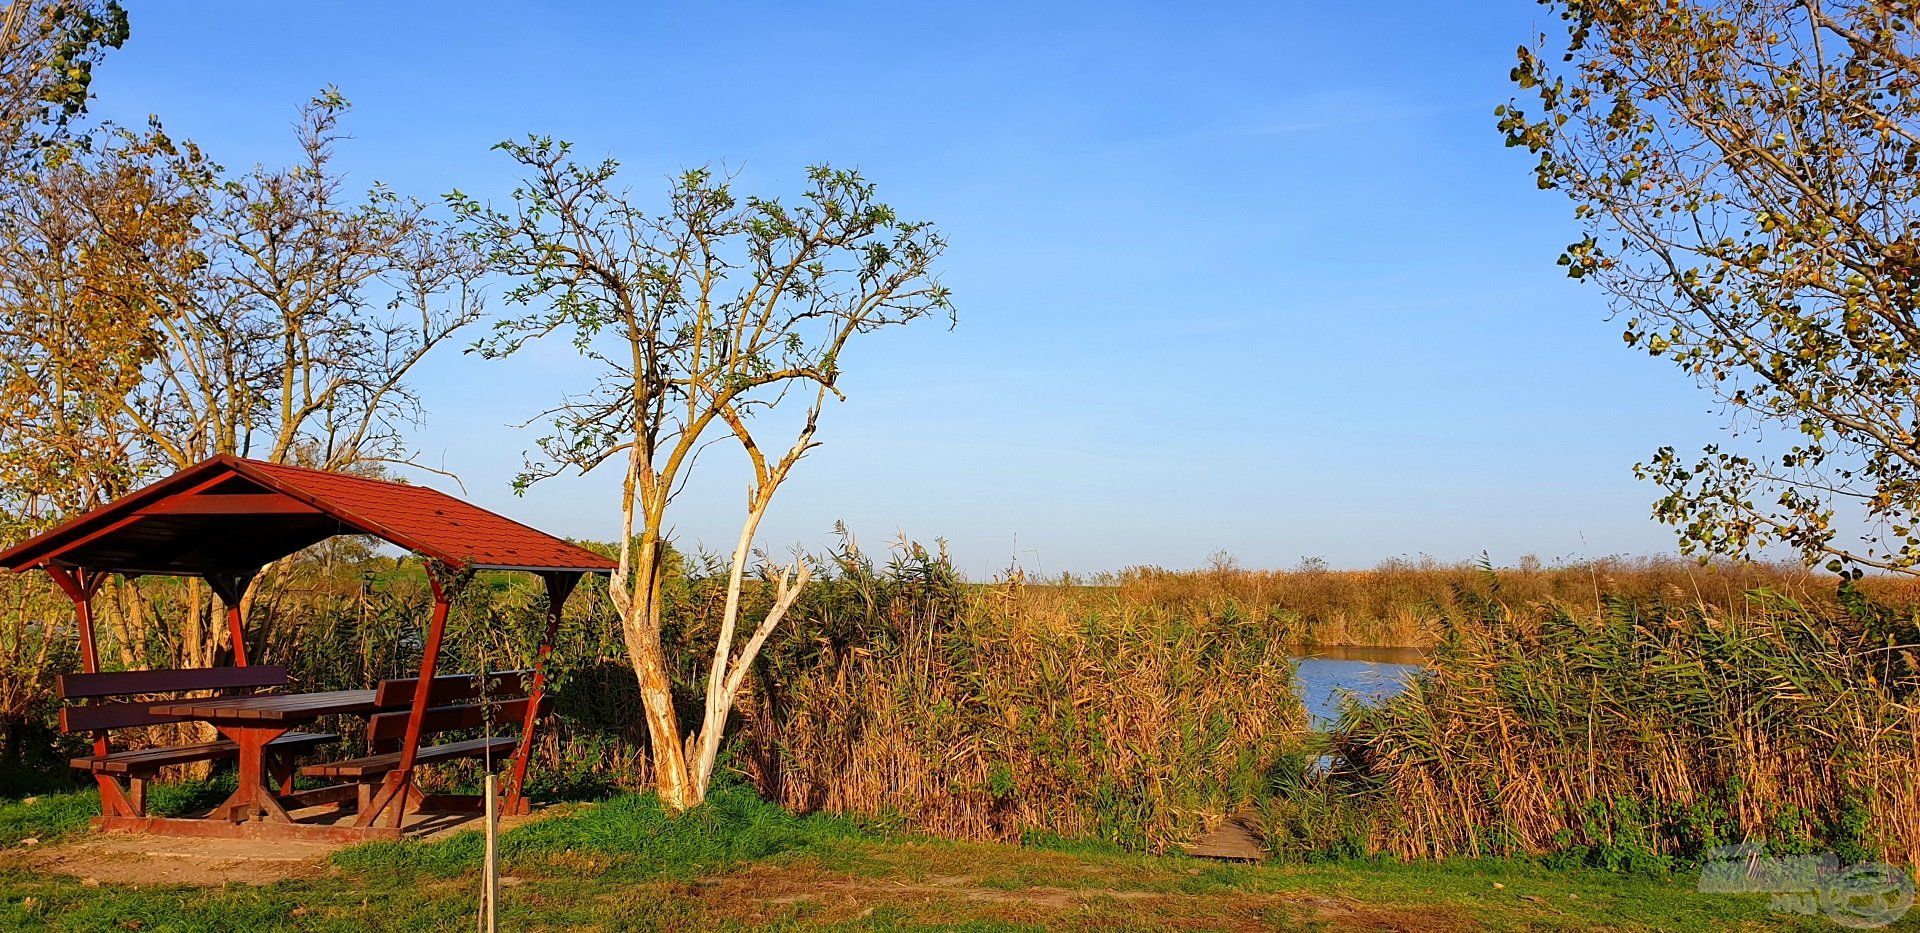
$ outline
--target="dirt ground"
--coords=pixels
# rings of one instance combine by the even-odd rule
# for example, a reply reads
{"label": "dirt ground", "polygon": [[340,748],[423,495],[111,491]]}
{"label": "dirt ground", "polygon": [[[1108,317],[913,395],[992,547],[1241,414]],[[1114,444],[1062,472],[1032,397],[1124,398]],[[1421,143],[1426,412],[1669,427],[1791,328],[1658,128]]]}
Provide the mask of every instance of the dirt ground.
{"label": "dirt ground", "polygon": [[[295,841],[208,838],[122,833],[86,833],[58,843],[20,847],[0,852],[0,865],[70,875],[87,882],[132,885],[171,884],[218,886],[230,883],[267,884],[287,879],[319,876],[329,872],[325,859],[344,844]],[[410,834],[409,838],[438,839],[480,825],[477,817],[442,818],[428,831]],[[503,831],[536,817],[519,815],[501,819]]]}
{"label": "dirt ground", "polygon": [[1298,924],[1336,929],[1394,930],[1435,933],[1473,928],[1459,916],[1365,904],[1348,898],[1291,893],[1283,895],[1237,895],[1217,899],[1165,892],[1097,887],[1003,886],[984,876],[930,874],[914,879],[854,877],[797,866],[757,865],[739,873],[690,883],[688,893],[711,905],[731,905],[728,919],[753,923],[778,923],[789,905],[805,904],[815,909],[808,917],[816,922],[843,921],[870,915],[877,905],[946,905],[946,909],[991,908],[995,919],[1027,923],[1053,923],[1067,917],[1086,919],[1102,916],[1164,919],[1171,928],[1197,920],[1191,914],[1205,901],[1206,926],[1254,930],[1271,929],[1274,917],[1283,916]]}
{"label": "dirt ground", "polygon": [[[1270,928],[1277,917],[1312,928],[1386,930],[1434,933],[1472,928],[1459,916],[1366,904],[1345,897],[1302,894],[1195,897],[1176,893],[1096,887],[1010,886],[984,875],[927,873],[900,877],[854,876],[813,866],[760,864],[717,876],[646,886],[648,897],[670,896],[691,921],[747,925],[778,924],[802,916],[814,924],[843,923],[873,916],[877,909],[908,912],[910,916],[990,919],[1004,922],[1077,925],[1161,920],[1168,926],[1255,931]],[[232,884],[261,885],[289,879],[316,878],[336,871],[324,859],[338,847],[316,843],[289,843],[113,834],[0,854],[0,864],[74,876],[83,884],[134,887],[165,884],[216,887]],[[536,892],[545,885],[508,876],[503,886]],[[620,899],[636,896],[630,889],[617,892]]]}
{"label": "dirt ground", "polygon": [[61,843],[11,851],[0,857],[4,862],[36,871],[72,875],[91,885],[102,882],[135,885],[168,884],[216,886],[228,883],[265,884],[292,878],[319,876],[327,871],[324,858],[340,847],[321,843],[175,837],[132,834],[99,834]]}
{"label": "dirt ground", "polygon": [[[1754,904],[1704,899],[1688,884],[1577,873],[1562,875],[1527,866],[1362,865],[1242,868],[1217,862],[900,838],[831,845],[812,851],[681,872],[623,873],[621,857],[585,845],[526,856],[502,882],[514,927],[553,929],[828,927],[920,928],[971,922],[1067,929],[1132,928],[1255,931],[1279,929],[1380,930],[1444,933],[1488,928],[1739,929],[1814,928]],[[76,928],[109,928],[119,918],[168,919],[181,928],[299,927],[440,929],[448,917],[465,917],[474,895],[471,874],[390,878],[378,866],[407,863],[408,852],[375,853],[371,866],[337,867],[327,858],[340,847],[323,843],[84,833],[55,842],[0,850],[0,874],[12,877],[12,892],[0,892],[0,928],[8,916],[52,918],[92,910]],[[469,822],[434,827],[433,837],[473,828]],[[199,888],[154,894],[127,892],[155,886]],[[251,887],[289,880],[302,883],[268,892]],[[573,809],[562,805],[513,824]]]}

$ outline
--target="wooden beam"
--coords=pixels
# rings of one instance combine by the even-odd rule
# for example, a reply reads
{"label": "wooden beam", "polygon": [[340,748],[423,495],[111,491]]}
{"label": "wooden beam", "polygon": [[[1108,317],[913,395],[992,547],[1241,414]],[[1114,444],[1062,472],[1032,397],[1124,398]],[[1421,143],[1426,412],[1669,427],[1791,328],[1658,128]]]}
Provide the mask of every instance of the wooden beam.
{"label": "wooden beam", "polygon": [[260,516],[271,515],[318,515],[322,512],[313,506],[277,493],[259,494],[206,494],[165,498],[139,510],[134,514],[142,516],[190,515]]}
{"label": "wooden beam", "polygon": [[[142,513],[137,511],[51,549],[37,556],[36,561],[51,572],[52,566],[58,562],[61,556],[140,520]],[[204,481],[176,495],[180,497],[190,496],[203,490],[212,488],[233,474],[224,474]],[[83,521],[89,516],[82,516],[78,521]]]}
{"label": "wooden beam", "polygon": [[300,809],[327,804],[336,804],[354,800],[359,790],[358,784],[335,784],[333,785],[281,795],[289,809]]}
{"label": "wooden beam", "polygon": [[202,575],[222,601],[227,611],[230,645],[235,666],[242,668],[248,667],[248,655],[245,640],[242,607],[244,596],[254,576],[251,572],[232,574],[207,573]]}

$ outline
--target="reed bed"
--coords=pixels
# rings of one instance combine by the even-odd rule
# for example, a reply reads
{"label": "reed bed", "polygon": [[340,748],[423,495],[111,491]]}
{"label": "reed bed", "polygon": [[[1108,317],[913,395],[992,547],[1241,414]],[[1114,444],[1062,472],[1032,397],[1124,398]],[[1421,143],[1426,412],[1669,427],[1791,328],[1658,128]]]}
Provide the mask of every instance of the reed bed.
{"label": "reed bed", "polygon": [[1468,606],[1409,691],[1375,708],[1349,708],[1332,738],[1348,767],[1337,779],[1366,811],[1372,849],[1406,858],[1557,853],[1608,866],[1699,857],[1715,846],[1760,841],[1776,852],[1835,851],[1844,861],[1872,858],[1920,866],[1920,649],[1913,616],[1893,613],[1849,589],[1820,607],[1757,593],[1734,615],[1712,606],[1608,597],[1600,611],[1576,613],[1543,603],[1517,608],[1499,592],[1461,598]]}
{"label": "reed bed", "polygon": [[1196,620],[1159,613],[1116,599],[1101,601],[1034,590],[1016,581],[983,588],[961,588],[946,561],[915,548],[880,575],[858,557],[848,561],[815,612],[843,617],[823,619],[822,630],[860,631],[864,638],[792,660],[774,695],[754,705],[752,770],[763,793],[794,809],[891,818],[908,828],[954,838],[1001,841],[1042,836],[1101,840],[1155,851],[1187,840],[1227,812],[1259,796],[1276,757],[1305,731],[1304,714],[1292,695],[1292,665],[1276,632],[1249,621]]}
{"label": "reed bed", "polygon": [[[764,653],[724,754],[727,776],[794,810],[852,814],[963,839],[1092,838],[1153,850],[1188,840],[1223,814],[1257,802],[1277,848],[1302,854],[1434,856],[1563,853],[1603,864],[1690,857],[1719,844],[1752,840],[1920,863],[1920,674],[1912,582],[1870,578],[1837,595],[1831,577],[1788,567],[1629,559],[1545,567],[1396,561],[1368,570],[1245,571],[1224,558],[1196,572],[1134,568],[1098,586],[963,582],[942,555],[905,544],[881,567],[852,549],[824,562],[788,625]],[[345,549],[300,564],[261,596],[253,623],[267,661],[290,664],[304,689],[357,686],[414,669],[427,602],[423,576],[411,563]],[[553,660],[559,712],[540,739],[535,791],[574,798],[649,785],[649,765],[637,694],[601,580],[589,580],[568,607]],[[39,591],[18,591],[0,633],[8,725],[0,778],[63,772],[49,722],[48,681],[73,664],[60,606]],[[1291,649],[1302,643],[1429,647],[1432,668],[1405,695],[1373,709],[1351,709],[1328,741],[1347,765],[1322,777],[1292,681]],[[451,617],[446,670],[528,666],[540,625],[543,593],[527,575],[482,574]],[[679,563],[668,590],[669,643],[684,662],[675,675],[690,713],[722,599],[723,574],[696,556]],[[167,656],[117,641],[109,624],[107,653],[119,666],[163,666]],[[178,599],[162,586],[142,584],[147,616],[160,621]]]}
{"label": "reed bed", "polygon": [[[1122,599],[1169,613],[1235,614],[1285,629],[1291,640],[1307,644],[1434,648],[1444,640],[1450,620],[1474,610],[1460,598],[1481,586],[1490,572],[1497,572],[1504,599],[1515,605],[1546,604],[1594,609],[1611,598],[1698,604],[1722,613],[1745,612],[1754,592],[1761,589],[1811,603],[1833,604],[1834,576],[1790,564],[1723,561],[1706,563],[1670,557],[1618,557],[1550,564],[1524,557],[1514,566],[1492,567],[1487,561],[1443,562],[1428,558],[1386,561],[1370,569],[1337,570],[1311,559],[1289,570],[1249,570],[1222,553],[1201,570],[1173,570],[1141,565],[1123,570],[1112,579]],[[1860,581],[1862,591],[1892,605],[1920,603],[1920,581],[1896,577],[1878,577]]]}

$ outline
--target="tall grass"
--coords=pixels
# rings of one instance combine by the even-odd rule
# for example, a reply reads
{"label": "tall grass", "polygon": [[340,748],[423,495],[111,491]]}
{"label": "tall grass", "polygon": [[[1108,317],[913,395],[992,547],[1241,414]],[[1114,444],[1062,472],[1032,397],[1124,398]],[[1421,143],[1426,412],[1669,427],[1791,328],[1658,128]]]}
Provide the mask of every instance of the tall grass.
{"label": "tall grass", "polygon": [[1734,614],[1715,606],[1608,597],[1599,611],[1573,612],[1550,605],[1517,606],[1497,589],[1459,597],[1467,608],[1408,692],[1375,708],[1349,708],[1334,736],[1371,811],[1372,847],[1403,857],[1562,853],[1613,867],[1642,859],[1692,858],[1718,845],[1759,840],[1777,851],[1834,850],[1844,858],[1878,857],[1906,865],[1920,864],[1920,643],[1912,616],[1895,614],[1850,589],[1819,607],[1757,592]]}
{"label": "tall grass", "polygon": [[[1117,576],[1118,591],[1125,600],[1169,613],[1220,614],[1228,611],[1282,628],[1290,639],[1306,644],[1431,647],[1445,639],[1449,620],[1475,611],[1460,598],[1478,587],[1488,568],[1485,562],[1442,562],[1428,558],[1387,561],[1367,570],[1337,570],[1311,559],[1290,570],[1248,570],[1221,553],[1204,569],[1179,571],[1146,566],[1128,568]],[[1702,563],[1674,558],[1614,557],[1548,565],[1529,557],[1498,571],[1504,600],[1518,607],[1539,604],[1592,607],[1609,598],[1698,604],[1722,613],[1745,612],[1754,591],[1761,589],[1831,606],[1834,576],[1793,565],[1745,562]],[[1865,591],[1886,602],[1905,606],[1920,602],[1920,581],[1881,576],[1860,582]]]}
{"label": "tall grass", "polygon": [[[1106,586],[965,583],[941,555],[906,545],[884,567],[851,550],[826,563],[761,662],[737,713],[723,763],[786,808],[856,815],[962,839],[1091,838],[1152,850],[1187,840],[1224,813],[1262,799],[1278,845],[1323,854],[1472,855],[1559,852],[1602,863],[1687,856],[1724,842],[1764,839],[1776,847],[1823,846],[1920,862],[1920,728],[1913,709],[1920,680],[1913,616],[1880,607],[1915,605],[1913,584],[1870,578],[1838,598],[1826,577],[1787,567],[1632,559],[1500,569],[1426,561],[1339,572],[1310,561],[1291,571],[1246,571],[1224,558],[1199,571],[1132,568]],[[414,670],[428,597],[416,565],[342,548],[295,568],[255,606],[264,661],[290,664],[303,690],[359,686]],[[542,730],[532,773],[538,795],[582,798],[647,787],[650,774],[636,688],[601,580],[588,580],[567,608],[553,662],[559,712]],[[1288,656],[1297,643],[1431,646],[1433,668],[1407,694],[1376,709],[1350,711],[1332,740],[1351,765],[1330,780],[1315,776]],[[443,671],[529,666],[545,608],[537,579],[485,573],[464,593],[451,621]],[[723,598],[724,575],[697,556],[678,563],[666,596],[679,695],[691,717]],[[66,773],[27,745],[47,742],[44,675],[10,699],[15,735],[0,758],[0,787],[33,774]],[[462,784],[472,769],[447,768],[432,779]],[[748,616],[767,595],[750,586]]]}
{"label": "tall grass", "polygon": [[1194,619],[1152,610],[1111,596],[1102,602],[1027,588],[1018,582],[964,589],[945,559],[910,547],[883,573],[858,554],[848,555],[812,611],[827,616],[818,630],[855,633],[856,639],[781,658],[754,710],[756,721],[743,757],[766,794],[795,809],[894,817],[911,829],[957,838],[1002,840],[1036,836],[1098,838],[1134,847],[1158,848],[1191,838],[1206,822],[1258,795],[1281,748],[1304,731],[1303,712],[1292,696],[1292,666],[1275,631],[1243,619]]}

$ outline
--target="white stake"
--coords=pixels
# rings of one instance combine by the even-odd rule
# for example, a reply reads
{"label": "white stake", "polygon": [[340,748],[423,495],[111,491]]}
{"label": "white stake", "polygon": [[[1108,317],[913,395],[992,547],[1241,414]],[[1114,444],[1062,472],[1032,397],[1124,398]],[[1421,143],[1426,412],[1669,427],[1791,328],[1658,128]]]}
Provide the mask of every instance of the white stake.
{"label": "white stake", "polygon": [[489,772],[485,778],[485,858],[482,883],[482,933],[496,933],[496,917],[499,887],[496,843],[497,839],[496,776]]}

